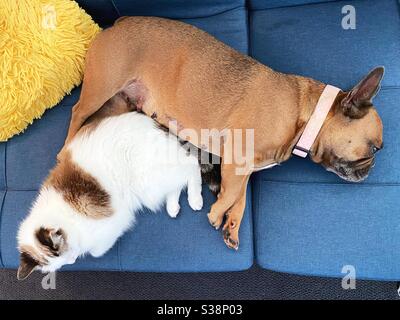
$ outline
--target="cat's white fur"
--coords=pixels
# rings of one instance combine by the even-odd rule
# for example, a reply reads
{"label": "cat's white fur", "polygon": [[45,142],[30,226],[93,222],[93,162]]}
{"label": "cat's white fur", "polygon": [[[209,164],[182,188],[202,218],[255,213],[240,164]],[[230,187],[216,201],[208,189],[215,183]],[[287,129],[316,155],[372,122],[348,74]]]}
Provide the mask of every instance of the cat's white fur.
{"label": "cat's white fur", "polygon": [[35,237],[35,232],[41,227],[58,230],[60,228],[66,233],[67,250],[59,257],[44,257],[50,262],[39,268],[44,272],[52,272],[64,265],[74,263],[77,257],[89,253],[95,257],[101,256],[110,249],[119,237],[135,223],[135,214],[143,207],[156,211],[166,204],[168,214],[175,218],[179,211],[179,195],[187,185],[189,205],[195,210],[201,210],[203,203],[201,192],[201,174],[197,158],[187,153],[174,136],[157,128],[153,120],[141,114],[133,112],[104,119],[93,129],[84,134],[77,135],[68,147],[74,162],[82,169],[95,178],[110,196],[113,213],[109,218],[93,219],[76,212],[56,189],[50,186],[42,188],[27,218],[22,222],[18,234],[19,247],[26,245],[37,249],[36,254],[42,254]]}

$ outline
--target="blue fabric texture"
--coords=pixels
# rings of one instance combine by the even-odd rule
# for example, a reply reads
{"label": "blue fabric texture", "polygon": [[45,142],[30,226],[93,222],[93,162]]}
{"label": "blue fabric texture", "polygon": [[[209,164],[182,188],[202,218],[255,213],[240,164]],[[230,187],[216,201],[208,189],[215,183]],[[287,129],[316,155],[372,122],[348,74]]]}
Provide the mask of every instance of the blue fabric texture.
{"label": "blue fabric texture", "polygon": [[[237,271],[250,268],[253,263],[253,237],[251,221],[252,212],[251,200],[247,201],[244,221],[241,226],[239,234],[241,243],[238,252],[228,249],[222,240],[221,233],[210,228],[206,215],[215,199],[208,190],[203,189],[203,196],[206,204],[203,210],[198,213],[193,212],[188,205],[185,193],[181,198],[182,213],[176,220],[170,219],[166,213],[154,214],[144,211],[138,218],[137,228],[125,236],[120,243],[121,257],[120,261],[122,270],[132,269],[140,271],[196,272],[201,271]],[[249,187],[248,192],[248,198],[251,199],[251,191]]]}
{"label": "blue fabric texture", "polygon": [[[347,183],[310,161],[295,157],[281,166],[256,174],[253,178],[253,198],[256,252],[256,260],[262,267],[274,270],[304,274],[332,276],[343,276],[341,272],[343,265],[354,265],[357,278],[396,280],[400,278],[399,256],[395,253],[398,249],[400,218],[398,212],[400,196],[399,128],[400,117],[397,107],[400,96],[400,64],[398,58],[400,46],[400,24],[398,3],[394,0],[366,1],[338,1],[250,11],[250,53],[258,60],[280,71],[308,76],[347,89],[351,88],[373,67],[379,65],[387,66],[382,88],[374,102],[383,120],[385,148],[377,157],[377,162],[368,179],[361,184]],[[345,5],[353,5],[356,10],[356,30],[344,30],[341,26],[341,8]],[[253,1],[254,7],[261,8],[262,1]]]}
{"label": "blue fabric texture", "polygon": [[[207,271],[232,271],[248,269],[255,260],[260,266],[273,270],[302,274],[340,277],[344,265],[354,265],[357,278],[396,280],[400,278],[399,244],[400,240],[400,218],[397,211],[400,206],[400,152],[399,115],[397,105],[400,100],[400,75],[399,3],[395,0],[351,0],[347,1],[323,0],[151,0],[78,0],[79,4],[102,26],[109,26],[119,17],[125,15],[159,16],[177,19],[193,24],[240,51],[279,71],[307,76],[347,89],[352,88],[371,68],[384,64],[386,71],[383,86],[374,102],[383,120],[385,149],[379,154],[376,165],[368,179],[360,184],[347,183],[308,160],[294,158],[280,166],[254,175],[249,186],[246,210],[240,233],[241,245],[238,252],[228,250],[223,243],[221,234],[209,226],[206,215],[215,198],[204,188],[205,207],[200,213],[194,213],[188,206],[185,194],[181,199],[182,212],[176,220],[170,219],[165,212],[151,213],[147,211],[139,213],[136,226],[123,237],[106,256],[98,259],[87,257],[63,270],[113,270],[170,272]],[[16,268],[19,263],[15,237],[18,225],[27,213],[41,183],[55,163],[56,155],[63,143],[69,122],[71,108],[80,96],[78,87],[55,108],[46,112],[43,118],[30,126],[26,132],[0,145],[0,267]],[[344,30],[341,25],[344,5],[352,5],[356,10],[356,30]]]}
{"label": "blue fabric texture", "polygon": [[[0,193],[0,225],[1,227],[2,211],[3,207],[5,198],[5,191],[1,190]],[[2,238],[0,233],[0,267],[4,267],[4,266],[2,259],[1,252]],[[0,227],[0,231],[1,233],[1,229]]]}
{"label": "blue fabric texture", "polygon": [[249,0],[249,6],[251,10],[271,9],[274,8],[288,7],[304,5],[320,3],[324,3],[337,1],[339,0]]}
{"label": "blue fabric texture", "polygon": [[168,18],[181,19],[197,18],[208,17],[216,15],[238,8],[244,9],[245,4],[245,0],[156,0],[148,1],[144,0],[78,0],[77,2],[86,10],[90,13],[94,20],[103,26],[111,25],[119,16],[156,16]]}
{"label": "blue fabric texture", "polygon": [[[266,10],[256,10],[250,12],[250,33],[251,55],[261,62],[279,71],[313,77],[319,80],[345,89],[349,89],[375,66],[382,65],[387,67],[382,86],[400,86],[400,65],[398,61],[398,54],[400,50],[399,34],[400,30],[398,5],[396,0],[358,0],[344,2],[340,1]],[[340,11],[345,4],[354,6],[356,13],[356,30],[344,30],[341,25],[343,15]]]}
{"label": "blue fabric texture", "polygon": [[120,13],[115,5],[112,0],[77,0],[76,2],[88,13],[90,14],[94,21],[103,27],[111,25],[116,19],[120,17]]}
{"label": "blue fabric texture", "polygon": [[5,190],[6,184],[6,175],[5,177],[6,171],[5,165],[6,149],[6,145],[1,143],[0,144],[0,190]]}
{"label": "blue fabric texture", "polygon": [[325,183],[272,182],[259,179],[256,184],[255,216],[254,220],[256,240],[256,258],[259,265],[271,270],[310,275],[343,277],[342,268],[346,266],[354,267],[356,279],[398,280],[400,276],[399,238],[400,226],[398,212],[400,185],[364,184],[360,185]]}
{"label": "blue fabric texture", "polygon": [[167,0],[169,1],[161,0],[146,1],[140,0],[132,0],[128,1],[124,0],[113,0],[114,4],[120,15],[130,15],[158,16],[178,19],[189,18],[194,18],[209,17],[215,15],[240,7],[244,8],[245,4],[245,0]]}

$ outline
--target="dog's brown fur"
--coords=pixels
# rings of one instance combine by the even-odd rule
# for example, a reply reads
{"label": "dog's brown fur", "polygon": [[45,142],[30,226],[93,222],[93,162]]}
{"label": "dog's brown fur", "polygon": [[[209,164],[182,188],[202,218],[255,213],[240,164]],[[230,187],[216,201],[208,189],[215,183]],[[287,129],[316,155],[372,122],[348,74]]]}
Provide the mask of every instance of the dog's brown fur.
{"label": "dog's brown fur", "polygon": [[[122,18],[113,26],[97,36],[87,54],[85,72],[81,96],[74,109],[66,144],[72,138],[87,119],[112,97],[122,93],[140,110],[156,119],[161,125],[168,126],[171,120],[177,120],[177,128],[171,128],[179,137],[181,130],[187,128],[193,129],[200,135],[200,129],[254,129],[254,167],[261,167],[274,162],[280,163],[290,158],[293,149],[313,111],[326,84],[304,77],[279,73],[236,51],[195,27],[179,22],[160,18],[140,17]],[[384,71],[375,69],[361,84],[350,92],[340,94],[311,150],[311,159],[333,170],[361,159],[373,157],[370,146],[382,146],[382,123],[372,105],[366,106],[365,101],[370,101],[377,90]],[[236,169],[240,165],[221,163],[222,183],[218,199],[211,209],[209,216],[210,223],[218,229],[227,213],[227,217],[223,232],[225,241],[229,247],[237,248],[239,243],[238,233],[245,206],[247,184],[251,170],[245,175],[236,175]],[[225,143],[220,149],[211,151],[222,156],[230,151]],[[349,166],[344,172],[357,170]],[[368,170],[372,164],[367,162]]]}

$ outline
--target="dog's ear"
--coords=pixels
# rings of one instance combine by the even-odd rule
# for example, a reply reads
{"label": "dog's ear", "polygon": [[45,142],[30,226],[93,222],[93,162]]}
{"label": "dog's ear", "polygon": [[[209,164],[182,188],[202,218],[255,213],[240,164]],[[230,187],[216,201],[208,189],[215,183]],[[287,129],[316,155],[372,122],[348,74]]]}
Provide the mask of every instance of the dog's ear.
{"label": "dog's ear", "polygon": [[342,109],[344,114],[345,115],[351,118],[355,118],[357,119],[362,117],[367,113],[368,108],[372,106],[372,100],[378,92],[380,88],[380,84],[382,80],[384,73],[384,67],[378,67],[374,69],[363,79],[345,96],[341,102]]}
{"label": "dog's ear", "polygon": [[60,229],[46,228],[42,227],[36,232],[36,236],[38,240],[42,245],[47,247],[53,255],[58,256],[65,242],[65,237],[64,232]]}
{"label": "dog's ear", "polygon": [[27,278],[34,270],[39,264],[37,261],[28,254],[24,252],[23,251],[20,255],[20,264],[17,273],[17,279],[19,280],[23,280]]}

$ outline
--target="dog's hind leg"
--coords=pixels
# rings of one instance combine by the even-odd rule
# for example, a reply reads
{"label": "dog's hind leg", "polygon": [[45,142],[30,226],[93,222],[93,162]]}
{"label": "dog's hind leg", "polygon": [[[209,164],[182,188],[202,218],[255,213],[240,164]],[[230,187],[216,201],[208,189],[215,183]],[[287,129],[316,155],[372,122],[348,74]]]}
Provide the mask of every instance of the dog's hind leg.
{"label": "dog's hind leg", "polygon": [[112,57],[113,51],[106,50],[102,50],[103,43],[108,41],[108,32],[103,32],[98,35],[91,45],[87,53],[85,60],[84,75],[81,93],[78,103],[74,107],[72,111],[72,115],[68,134],[66,140],[66,144],[72,139],[88,118],[102,107],[105,103],[122,89],[129,79],[129,75],[121,72],[122,66],[117,64],[117,59]]}
{"label": "dog's hind leg", "polygon": [[[221,167],[221,186],[217,201],[212,205],[211,210],[208,216],[210,224],[218,230],[223,221],[224,217],[241,198],[245,192],[248,180],[252,170],[247,160],[243,161],[236,157],[239,151],[238,147],[243,149],[241,154],[247,154],[247,145],[242,143],[243,139],[234,140],[236,136],[227,134],[221,153],[221,158],[222,162]],[[241,220],[240,209],[237,204],[234,211],[236,212],[235,216]],[[234,239],[238,244],[238,239]],[[235,224],[239,225],[240,221]],[[237,246],[229,246],[235,248]]]}
{"label": "dog's hind leg", "polygon": [[214,203],[208,216],[210,224],[217,229],[219,228],[222,223],[223,219],[225,215],[238,200],[246,187],[248,179],[248,175],[237,175],[237,166],[233,164],[222,164],[221,169],[222,180],[221,185],[221,189],[216,202]]}
{"label": "dog's hind leg", "polygon": [[226,220],[223,229],[223,235],[226,245],[230,248],[237,250],[239,247],[239,231],[241,223],[244,213],[246,203],[246,199],[247,181],[242,187],[241,193],[239,197],[235,203],[230,209],[226,215]]}
{"label": "dog's hind leg", "polygon": [[71,140],[89,117],[100,109],[110,98],[114,96],[116,92],[111,88],[107,88],[107,85],[101,83],[101,80],[93,82],[87,82],[85,79],[84,82],[79,100],[72,110],[71,120],[65,144],[71,141]]}

